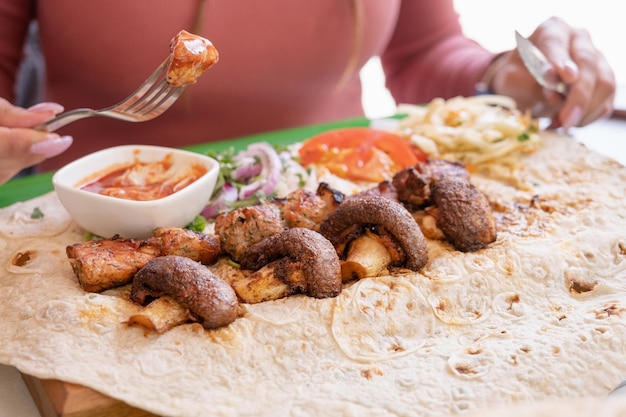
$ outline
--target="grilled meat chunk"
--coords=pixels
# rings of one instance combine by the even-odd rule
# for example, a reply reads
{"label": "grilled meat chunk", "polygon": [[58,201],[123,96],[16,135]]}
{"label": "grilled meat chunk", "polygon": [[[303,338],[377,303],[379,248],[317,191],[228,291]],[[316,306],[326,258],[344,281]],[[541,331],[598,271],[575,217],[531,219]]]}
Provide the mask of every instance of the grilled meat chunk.
{"label": "grilled meat chunk", "polygon": [[430,220],[428,229],[432,229],[433,218],[436,225],[441,232],[434,233],[429,230],[429,236],[442,235],[460,251],[474,251],[485,247],[497,239],[496,224],[487,198],[470,181],[469,173],[461,163],[430,158],[425,162],[421,162],[396,174],[392,180],[392,184],[397,190],[398,200],[411,210],[425,209],[426,215],[421,217],[423,222]]}
{"label": "grilled meat chunk", "polygon": [[301,189],[296,190],[285,197],[273,199],[271,203],[275,204],[279,207],[282,217],[287,228],[302,227],[319,232],[319,226],[338,205],[342,202],[344,197],[342,193],[332,189],[326,183],[320,183],[316,193]]}
{"label": "grilled meat chunk", "polygon": [[343,201],[344,196],[341,192],[334,190],[325,183],[320,183],[316,193],[301,189],[295,191],[282,198],[275,198],[263,204],[236,209],[230,212],[219,215],[215,222],[215,232],[219,237],[223,250],[232,256],[234,260],[238,260],[249,247],[268,237],[290,228],[303,227],[318,232],[320,223]]}
{"label": "grilled meat chunk", "polygon": [[140,269],[149,261],[158,255],[158,248],[144,245],[144,241],[132,239],[113,238],[83,242],[67,246],[66,251],[71,266],[82,288],[89,292],[97,292],[128,283],[136,272]]}
{"label": "grilled meat chunk", "polygon": [[153,258],[166,255],[183,255],[197,261],[207,264],[215,262],[221,253],[219,241],[216,237],[179,228],[157,228],[151,238],[143,240],[116,238],[82,242],[68,246],[65,252],[80,284],[86,291],[97,292],[129,283],[137,271]]}
{"label": "grilled meat chunk", "polygon": [[432,213],[435,217],[436,223],[450,242],[459,250],[464,252],[480,250],[497,239],[496,224],[487,198],[469,182],[458,178],[450,177],[438,181],[433,185],[432,198],[436,208]]}
{"label": "grilled meat chunk", "polygon": [[392,185],[396,189],[398,196],[398,200],[411,209],[419,209],[431,204],[431,186],[440,180],[452,177],[469,181],[469,174],[465,168],[461,163],[430,158],[426,161],[420,163],[399,172],[392,178]]}
{"label": "grilled meat chunk", "polygon": [[188,229],[172,228],[157,228],[154,232],[152,237],[145,240],[145,245],[157,248],[160,255],[175,255],[184,256],[200,262],[204,264],[210,264],[215,263],[221,252],[220,242],[215,236],[202,233],[198,233]]}
{"label": "grilled meat chunk", "polygon": [[230,212],[219,215],[215,221],[215,232],[218,236],[221,244],[222,250],[232,256],[233,259],[237,261],[248,248],[254,244],[266,238],[281,232],[287,229],[282,220],[280,210],[276,205],[270,204],[262,204],[258,205],[238,208]]}

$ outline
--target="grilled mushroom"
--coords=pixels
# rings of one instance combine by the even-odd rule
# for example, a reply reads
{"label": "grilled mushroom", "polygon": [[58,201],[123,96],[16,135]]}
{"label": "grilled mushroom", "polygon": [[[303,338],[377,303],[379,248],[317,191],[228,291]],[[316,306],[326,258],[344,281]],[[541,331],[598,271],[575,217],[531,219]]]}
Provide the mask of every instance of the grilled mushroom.
{"label": "grilled mushroom", "polygon": [[235,292],[227,282],[212,273],[204,265],[185,257],[170,255],[155,258],[148,262],[134,277],[130,296],[131,300],[143,306],[153,299],[164,296],[169,296],[184,307],[189,309],[190,315],[197,320],[207,329],[213,329],[228,325],[236,319],[238,312],[238,301]]}
{"label": "grilled mushroom", "polygon": [[263,240],[251,246],[240,258],[240,264],[243,269],[257,270],[274,261],[281,260],[274,270],[283,281],[287,280],[289,285],[296,290],[316,298],[324,298],[337,296],[341,290],[342,280],[339,260],[335,249],[327,239],[317,232],[304,228],[292,228]]}
{"label": "grilled mushroom", "polygon": [[[403,205],[382,196],[371,194],[361,194],[347,199],[332,213],[321,226],[320,231],[339,251],[339,256],[343,256],[343,250],[348,240],[353,240],[358,231],[368,229],[381,236],[392,237],[397,244],[391,244],[386,245],[396,260],[392,263],[417,271],[423,267],[427,261],[427,249],[424,237],[419,227],[410,213]],[[397,253],[399,249],[401,253]]]}

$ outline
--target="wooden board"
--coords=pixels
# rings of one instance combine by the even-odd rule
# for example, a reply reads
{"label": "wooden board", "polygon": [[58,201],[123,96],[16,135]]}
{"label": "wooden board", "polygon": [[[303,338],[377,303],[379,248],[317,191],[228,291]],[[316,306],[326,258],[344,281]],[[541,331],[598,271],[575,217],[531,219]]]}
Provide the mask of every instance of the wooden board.
{"label": "wooden board", "polygon": [[23,379],[42,417],[158,417],[151,413],[128,405],[118,400],[113,399],[88,388],[80,385],[47,379],[39,379],[28,375],[22,374]]}

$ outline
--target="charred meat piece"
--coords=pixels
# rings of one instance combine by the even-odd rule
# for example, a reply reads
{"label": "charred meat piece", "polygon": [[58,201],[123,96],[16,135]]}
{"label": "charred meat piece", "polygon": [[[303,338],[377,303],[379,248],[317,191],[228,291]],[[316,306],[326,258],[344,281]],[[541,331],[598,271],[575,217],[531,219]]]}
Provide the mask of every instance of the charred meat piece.
{"label": "charred meat piece", "polygon": [[303,281],[289,282],[290,286],[295,286],[307,295],[317,298],[335,297],[340,293],[342,284],[340,263],[335,249],[327,239],[317,232],[304,228],[291,228],[281,233],[270,237],[250,247],[239,260],[243,269],[257,270],[274,261],[284,259],[275,270],[279,277],[302,277]]}
{"label": "charred meat piece", "polygon": [[[393,184],[391,180],[386,180],[377,184],[375,187],[359,192],[356,196],[357,197],[363,195],[376,195],[384,197],[394,201],[399,202],[398,191]],[[355,196],[350,196],[346,198],[351,198],[355,197]]]}
{"label": "charred meat piece", "polygon": [[[350,198],[343,202],[326,220],[321,226],[320,231],[336,248],[345,244],[340,240],[348,235],[353,235],[353,233],[346,234],[345,230],[354,230],[355,226],[367,228],[375,233],[378,228],[384,229],[385,233],[394,238],[397,244],[389,248],[394,252],[398,246],[403,252],[399,263],[412,270],[417,271],[423,267],[427,261],[427,249],[424,237],[419,227],[410,213],[403,205],[384,197],[375,195],[359,195],[358,197]],[[338,255],[343,257],[343,252]]]}
{"label": "charred meat piece", "polygon": [[215,223],[215,232],[219,237],[223,250],[237,260],[251,246],[268,237],[281,232],[289,228],[302,227],[317,231],[321,223],[344,199],[343,193],[335,190],[324,183],[320,183],[316,193],[301,189],[295,191],[282,198],[275,198],[263,204],[239,208],[227,213],[222,214],[217,217]]}
{"label": "charred meat piece", "polygon": [[398,196],[398,200],[411,209],[419,209],[431,204],[431,186],[441,179],[454,177],[469,181],[469,174],[462,163],[430,158],[426,161],[420,163],[399,172],[392,178],[392,185],[396,189]]}
{"label": "charred meat piece", "polygon": [[318,185],[316,193],[301,189],[296,190],[283,198],[275,198],[271,202],[279,207],[282,217],[287,228],[302,227],[310,229],[315,231],[319,231],[319,226],[338,205],[343,201],[344,197],[343,193],[333,189],[323,182]]}
{"label": "charred meat piece", "polygon": [[215,221],[215,232],[219,237],[221,245],[223,251],[231,255],[233,259],[237,261],[248,248],[254,244],[266,238],[281,232],[286,228],[282,220],[280,211],[277,206],[270,204],[262,204],[253,206],[241,207],[230,212],[219,215]]}
{"label": "charred meat piece", "polygon": [[188,229],[172,228],[157,228],[154,232],[152,237],[146,239],[144,244],[150,246],[157,248],[160,255],[175,255],[184,256],[200,262],[204,264],[211,264],[216,262],[221,252],[220,243],[218,239],[212,235],[202,233],[198,233]]}
{"label": "charred meat piece", "polygon": [[392,178],[392,184],[396,191],[398,200],[410,209],[414,210],[422,208],[430,203],[430,193],[431,177],[421,172],[415,167],[410,167],[399,172]]}
{"label": "charred meat piece", "polygon": [[324,182],[320,182],[316,191],[316,195],[322,199],[326,205],[326,211],[328,215],[345,199],[345,195],[341,191],[333,189],[329,184]]}
{"label": "charred meat piece", "polygon": [[128,283],[136,272],[140,269],[149,261],[158,255],[158,248],[144,245],[144,241],[132,239],[113,238],[83,242],[67,246],[66,254],[79,283],[84,290],[90,292],[97,292]]}
{"label": "charred meat piece", "polygon": [[434,183],[442,179],[451,178],[457,178],[469,181],[469,173],[465,167],[461,162],[452,162],[440,159],[430,158],[426,161],[417,163],[415,167],[422,173],[429,176]]}
{"label": "charred meat piece", "polygon": [[212,273],[204,265],[185,257],[169,255],[155,258],[148,262],[134,277],[130,296],[131,300],[143,306],[153,299],[165,296],[169,296],[182,306],[189,309],[190,315],[208,329],[214,329],[228,325],[236,319],[238,314],[238,301],[235,292],[228,283]]}
{"label": "charred meat piece", "polygon": [[302,227],[313,230],[319,230],[319,225],[328,215],[325,202],[317,195],[309,191],[302,189],[298,189],[284,198],[272,200],[272,203],[278,206],[281,212],[282,217],[287,228]]}
{"label": "charred meat piece", "polygon": [[438,180],[434,185],[432,191],[432,198],[436,208],[432,213],[435,217],[436,223],[449,241],[459,250],[464,252],[480,250],[497,239],[496,224],[487,198],[468,181],[453,177]]}
{"label": "charred meat piece", "polygon": [[183,255],[197,261],[207,264],[215,262],[220,254],[220,241],[213,236],[180,228],[160,228],[155,230],[153,236],[145,240],[141,240],[117,238],[88,241],[71,245],[66,248],[66,254],[80,284],[86,291],[97,292],[129,283],[137,271],[153,258],[168,255]]}
{"label": "charred meat piece", "polygon": [[470,181],[469,173],[461,163],[429,158],[426,162],[421,162],[410,168],[404,170],[395,175],[392,182],[398,193],[398,200],[411,210],[425,209],[426,213],[422,220],[433,219],[436,227],[442,231],[428,235],[441,234],[460,251],[474,251],[485,247],[496,239],[496,224],[487,198]]}

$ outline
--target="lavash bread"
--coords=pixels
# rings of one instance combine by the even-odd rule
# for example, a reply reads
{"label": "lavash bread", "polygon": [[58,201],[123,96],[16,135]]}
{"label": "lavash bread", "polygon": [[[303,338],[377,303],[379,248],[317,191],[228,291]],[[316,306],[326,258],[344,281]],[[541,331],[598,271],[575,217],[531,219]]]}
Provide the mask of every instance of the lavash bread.
{"label": "lavash bread", "polygon": [[465,415],[465,417],[622,417],[626,415],[626,396],[607,398],[603,397],[569,398],[557,400],[548,400],[530,404],[518,404],[511,406],[482,409]]}
{"label": "lavash bread", "polygon": [[[182,325],[162,335],[152,334],[124,323],[141,308],[124,299],[124,289],[88,295],[79,286],[68,263],[64,263],[62,247],[83,239],[85,232],[72,223],[52,236],[18,236],[0,229],[0,316],[0,361],[40,378],[55,378],[84,385],[157,414],[176,416],[438,416],[467,415],[494,416],[623,415],[624,401],[608,406],[604,396],[626,377],[626,209],[626,169],[610,159],[591,152],[571,138],[545,132],[543,148],[520,162],[516,175],[519,181],[507,182],[476,172],[471,181],[489,196],[498,222],[498,240],[488,248],[474,253],[460,253],[444,242],[429,241],[429,261],[420,273],[365,279],[346,287],[337,298],[320,300],[299,296],[244,307],[244,315],[225,328],[207,332],[197,324]],[[51,260],[37,264],[13,261],[26,247],[34,259],[41,257]],[[29,206],[53,204],[51,210],[59,210],[53,194],[28,202]],[[0,217],[10,224],[20,204],[0,210]],[[54,219],[47,215],[41,219],[42,230]]]}

